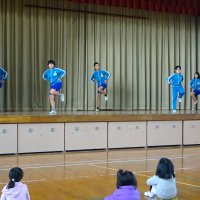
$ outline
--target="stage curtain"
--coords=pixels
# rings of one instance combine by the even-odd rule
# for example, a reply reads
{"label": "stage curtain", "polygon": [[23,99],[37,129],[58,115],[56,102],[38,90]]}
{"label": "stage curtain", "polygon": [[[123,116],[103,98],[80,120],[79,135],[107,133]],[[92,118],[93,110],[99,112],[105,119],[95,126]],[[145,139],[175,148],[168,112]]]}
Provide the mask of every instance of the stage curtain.
{"label": "stage curtain", "polygon": [[191,109],[189,82],[193,75],[199,69],[200,24],[199,17],[184,15],[161,13],[124,8],[93,5],[88,5],[83,12],[68,11],[71,9],[76,10],[80,9],[80,5],[71,2],[60,0],[55,1],[51,0],[0,0],[0,64],[9,72],[8,80],[0,90],[0,111],[26,111],[49,110],[49,85],[41,78],[43,72],[47,69],[46,64],[49,59],[54,59],[59,67],[67,71],[67,75],[63,78],[63,87],[62,91],[66,96],[66,101],[62,104],[57,100],[57,107],[61,110],[93,110],[95,106],[95,85],[88,80],[93,70],[94,61],[100,62],[103,69],[110,71],[112,75],[108,84],[108,90],[109,100],[107,105],[102,101],[102,109],[123,110],[140,110],[171,109],[171,90],[165,79],[172,73],[174,65],[181,65],[184,78],[183,85],[187,91],[180,109]]}
{"label": "stage curtain", "polygon": [[200,15],[200,5],[199,0],[151,0],[69,0],[69,1],[82,3],[87,4],[95,4],[111,6],[123,7],[127,7],[132,8],[145,10],[163,12],[176,13],[183,14],[196,15]]}

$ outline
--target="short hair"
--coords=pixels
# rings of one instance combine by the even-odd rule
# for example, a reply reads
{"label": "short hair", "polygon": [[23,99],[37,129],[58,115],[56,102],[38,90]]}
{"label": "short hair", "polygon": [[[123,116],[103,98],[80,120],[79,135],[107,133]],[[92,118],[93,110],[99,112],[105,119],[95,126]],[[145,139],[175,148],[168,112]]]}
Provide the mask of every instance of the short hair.
{"label": "short hair", "polygon": [[55,67],[55,61],[53,60],[49,60],[47,64],[48,67],[50,65],[48,64],[53,64]]}
{"label": "short hair", "polygon": [[175,178],[174,167],[174,166],[171,160],[167,158],[164,158],[164,157],[160,159],[157,166],[156,172],[156,176],[158,176],[158,177],[166,180],[168,179]]}
{"label": "short hair", "polygon": [[99,64],[98,62],[94,62],[94,68],[96,64],[100,65]]}
{"label": "short hair", "polygon": [[20,182],[22,179],[24,175],[24,173],[22,169],[18,167],[14,167],[16,168],[12,168],[9,173],[9,177],[10,181],[7,186],[7,189],[14,188],[15,186],[15,182]]}
{"label": "short hair", "polygon": [[179,68],[181,71],[181,66],[176,66],[175,65],[174,70],[177,70]]}
{"label": "short hair", "polygon": [[194,77],[195,79],[195,75],[197,75],[199,80],[200,78],[200,73],[199,72],[195,72]]}
{"label": "short hair", "polygon": [[137,187],[137,180],[135,176],[132,172],[128,171],[125,171],[121,169],[119,171],[118,169],[117,176],[117,181],[116,186],[119,190],[119,187],[124,186],[129,186],[131,185]]}

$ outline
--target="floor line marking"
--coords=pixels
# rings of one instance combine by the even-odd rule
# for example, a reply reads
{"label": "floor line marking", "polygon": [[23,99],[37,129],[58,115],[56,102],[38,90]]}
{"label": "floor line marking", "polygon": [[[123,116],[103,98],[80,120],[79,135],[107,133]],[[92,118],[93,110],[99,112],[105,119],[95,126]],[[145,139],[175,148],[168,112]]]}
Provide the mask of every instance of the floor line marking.
{"label": "floor line marking", "polygon": [[[111,159],[105,160],[107,159],[99,160],[92,160],[78,161],[74,161],[74,163],[87,163],[94,162],[102,164],[105,163],[109,162],[110,163],[115,162],[132,161],[130,162],[137,161],[135,162],[144,161],[158,160],[161,156],[153,156],[151,157],[139,157],[134,159],[132,158],[127,158],[115,159]],[[168,158],[172,159],[183,158],[200,157],[200,155],[198,154],[189,154],[182,156],[184,155],[179,154],[177,155],[173,155]],[[22,167],[31,166],[29,165],[34,166],[39,166],[43,164],[39,164],[33,163],[34,164],[20,165]],[[56,165],[63,164],[63,162],[55,162],[51,163],[47,163],[44,165],[53,165],[51,164]],[[14,166],[12,165],[8,166],[1,166],[1,168],[6,168]],[[64,163],[69,163],[70,165],[70,162],[66,162]]]}
{"label": "floor line marking", "polygon": [[[37,179],[39,180],[35,179],[37,180],[29,180],[23,181],[23,183],[27,183],[38,182],[42,182],[47,180],[45,179]],[[0,183],[0,185],[7,185],[9,183],[7,182],[5,183]]]}
{"label": "floor line marking", "polygon": [[[200,185],[196,185],[183,182],[177,181],[175,182],[178,184],[180,184],[189,186],[193,187],[200,188]],[[136,175],[146,177],[148,178],[151,177],[151,176],[139,173],[135,172],[134,172]],[[109,169],[114,171],[118,171],[119,170],[115,168],[106,168]],[[107,167],[104,167],[96,165],[92,165],[92,166],[101,168],[105,168]]]}
{"label": "floor line marking", "polygon": [[[122,163],[134,162],[138,162],[147,161],[158,160],[156,159],[151,158],[151,159],[138,160],[132,159],[134,160],[127,160],[121,161],[123,160],[113,161],[109,161],[89,163],[90,162],[78,162],[67,164],[47,165],[49,164],[45,165],[40,165],[34,166],[30,165],[25,167],[21,167],[21,165],[18,165],[23,169],[32,169],[45,168],[62,167],[79,166],[85,165],[86,164],[90,165],[105,164]],[[0,171],[6,171],[10,169],[11,168],[0,168]],[[181,159],[184,157],[176,157],[176,159]]]}

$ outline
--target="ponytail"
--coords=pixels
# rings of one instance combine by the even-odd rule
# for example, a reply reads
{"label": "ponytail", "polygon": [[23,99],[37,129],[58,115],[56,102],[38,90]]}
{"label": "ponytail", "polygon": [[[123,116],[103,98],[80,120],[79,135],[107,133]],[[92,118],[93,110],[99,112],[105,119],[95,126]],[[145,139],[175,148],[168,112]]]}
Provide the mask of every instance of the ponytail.
{"label": "ponytail", "polygon": [[14,179],[10,180],[10,181],[7,186],[7,187],[5,188],[10,189],[15,187],[15,180]]}

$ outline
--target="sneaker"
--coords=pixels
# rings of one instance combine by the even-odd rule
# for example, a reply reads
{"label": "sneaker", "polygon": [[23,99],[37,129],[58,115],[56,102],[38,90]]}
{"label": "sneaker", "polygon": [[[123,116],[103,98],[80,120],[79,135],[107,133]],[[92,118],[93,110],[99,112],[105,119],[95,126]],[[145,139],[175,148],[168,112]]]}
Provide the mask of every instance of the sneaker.
{"label": "sneaker", "polygon": [[64,94],[60,94],[60,98],[63,103],[65,99]]}
{"label": "sneaker", "polygon": [[147,192],[146,193],[145,191],[144,196],[152,198],[154,197],[154,193],[153,193],[149,191]]}
{"label": "sneaker", "polygon": [[105,101],[108,101],[108,95],[107,95],[105,96],[104,97]]}
{"label": "sneaker", "polygon": [[99,108],[95,108],[97,109],[94,111],[99,112]]}
{"label": "sneaker", "polygon": [[194,101],[193,105],[195,105],[199,102],[197,101],[198,100]]}
{"label": "sneaker", "polygon": [[56,115],[56,110],[51,110],[53,111],[49,112],[50,115]]}
{"label": "sneaker", "polygon": [[190,111],[195,112],[196,110],[196,108],[192,108],[192,110]]}
{"label": "sneaker", "polygon": [[171,111],[174,113],[176,113],[176,110]]}
{"label": "sneaker", "polygon": [[182,101],[182,99],[180,98],[178,100],[180,104]]}

